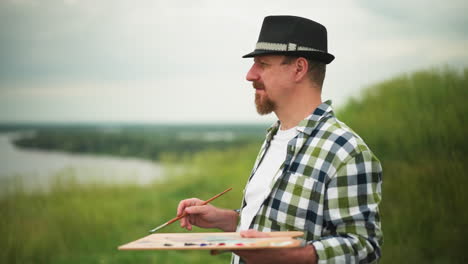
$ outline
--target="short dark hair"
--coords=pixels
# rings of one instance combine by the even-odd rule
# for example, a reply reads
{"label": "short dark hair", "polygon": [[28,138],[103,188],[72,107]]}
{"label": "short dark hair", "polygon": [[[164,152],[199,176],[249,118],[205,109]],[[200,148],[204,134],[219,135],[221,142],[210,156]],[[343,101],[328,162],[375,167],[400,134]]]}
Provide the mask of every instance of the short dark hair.
{"label": "short dark hair", "polygon": [[[305,58],[303,58],[307,60],[309,66],[308,69],[308,76],[311,81],[315,83],[322,89],[326,71],[326,64],[312,59]],[[300,57],[290,56],[285,56],[284,60],[283,60],[282,64],[290,64],[294,61]]]}

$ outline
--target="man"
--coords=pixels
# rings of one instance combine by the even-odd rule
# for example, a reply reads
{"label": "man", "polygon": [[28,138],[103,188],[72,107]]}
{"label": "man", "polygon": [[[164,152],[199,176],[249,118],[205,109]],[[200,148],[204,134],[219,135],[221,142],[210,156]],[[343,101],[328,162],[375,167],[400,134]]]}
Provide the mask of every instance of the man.
{"label": "man", "polygon": [[247,80],[253,82],[257,111],[261,114],[275,113],[279,120],[269,130],[245,190],[240,213],[207,205],[201,206],[202,201],[194,198],[181,201],[178,207],[178,215],[187,212],[189,216],[181,220],[181,226],[191,230],[193,225],[206,228],[218,228],[226,232],[239,231],[243,237],[265,237],[269,231],[303,230],[305,246],[301,248],[235,251],[233,262],[262,263],[373,263],[381,256],[382,235],[378,207],[381,197],[381,181],[382,171],[380,163],[360,137],[335,117],[329,101],[322,103],[321,94],[326,65],[335,58],[327,52],[327,33],[324,26],[308,19],[291,16],[270,16],[265,18],[255,50],[243,57],[253,57],[255,62],[247,74]]}

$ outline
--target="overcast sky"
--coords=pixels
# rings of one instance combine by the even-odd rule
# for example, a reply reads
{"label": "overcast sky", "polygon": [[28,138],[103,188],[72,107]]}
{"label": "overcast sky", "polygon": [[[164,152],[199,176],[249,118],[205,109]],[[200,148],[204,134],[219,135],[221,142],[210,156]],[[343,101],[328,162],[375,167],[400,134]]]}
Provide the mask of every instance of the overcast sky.
{"label": "overcast sky", "polygon": [[0,122],[75,122],[98,121],[131,122],[271,122],[275,116],[258,117],[253,103],[254,91],[244,77],[253,60],[240,58],[253,50],[264,17],[268,15],[299,15],[320,22],[328,28],[329,50],[336,58],[327,68],[323,99],[332,99],[336,108],[342,106],[351,95],[359,99],[361,89],[371,84],[410,71],[445,65],[461,68],[468,66],[468,1],[462,0],[326,1],[287,1],[265,0],[256,1],[174,0],[168,1],[146,0],[1,0],[0,5]]}

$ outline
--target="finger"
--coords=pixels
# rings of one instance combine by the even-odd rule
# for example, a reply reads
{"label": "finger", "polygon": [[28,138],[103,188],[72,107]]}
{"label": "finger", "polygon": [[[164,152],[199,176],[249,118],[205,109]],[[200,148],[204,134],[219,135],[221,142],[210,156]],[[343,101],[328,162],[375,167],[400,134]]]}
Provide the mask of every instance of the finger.
{"label": "finger", "polygon": [[[194,205],[198,203],[199,199],[195,198],[189,198],[191,199],[186,199],[179,202],[179,204],[177,208],[177,216],[179,216],[183,214],[185,209],[186,208]],[[189,221],[185,217],[180,220],[180,226],[183,228],[187,226],[187,222]]]}
{"label": "finger", "polygon": [[185,218],[184,216],[185,226],[184,224],[185,229],[190,230],[192,229],[192,225],[194,224],[194,220],[193,216],[189,215],[188,214]]}
{"label": "finger", "polygon": [[186,199],[181,201],[180,201],[177,208],[177,216],[180,216],[183,212],[186,207],[190,206],[191,202],[190,200],[192,199]]}
{"label": "finger", "polygon": [[186,217],[180,219],[180,227],[184,228],[186,224],[186,219],[184,218]]}
{"label": "finger", "polygon": [[183,226],[183,228],[187,226],[188,221],[187,217],[188,219],[188,216],[186,216],[180,219],[180,224],[182,228]]}
{"label": "finger", "polygon": [[183,200],[179,202],[177,209],[177,216],[181,215],[181,214],[183,211],[185,207],[185,201],[187,200]]}

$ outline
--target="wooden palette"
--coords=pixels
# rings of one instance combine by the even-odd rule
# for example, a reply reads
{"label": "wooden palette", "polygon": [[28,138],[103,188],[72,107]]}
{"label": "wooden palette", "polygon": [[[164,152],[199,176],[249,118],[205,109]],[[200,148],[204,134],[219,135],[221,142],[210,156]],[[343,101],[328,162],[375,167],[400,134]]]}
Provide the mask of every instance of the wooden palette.
{"label": "wooden palette", "polygon": [[117,248],[120,250],[234,250],[272,248],[289,248],[302,246],[301,241],[293,238],[303,236],[303,232],[294,231],[290,232],[269,232],[270,237],[264,238],[244,238],[240,236],[240,233],[232,232],[202,233],[164,233],[152,234],[124,245]]}

